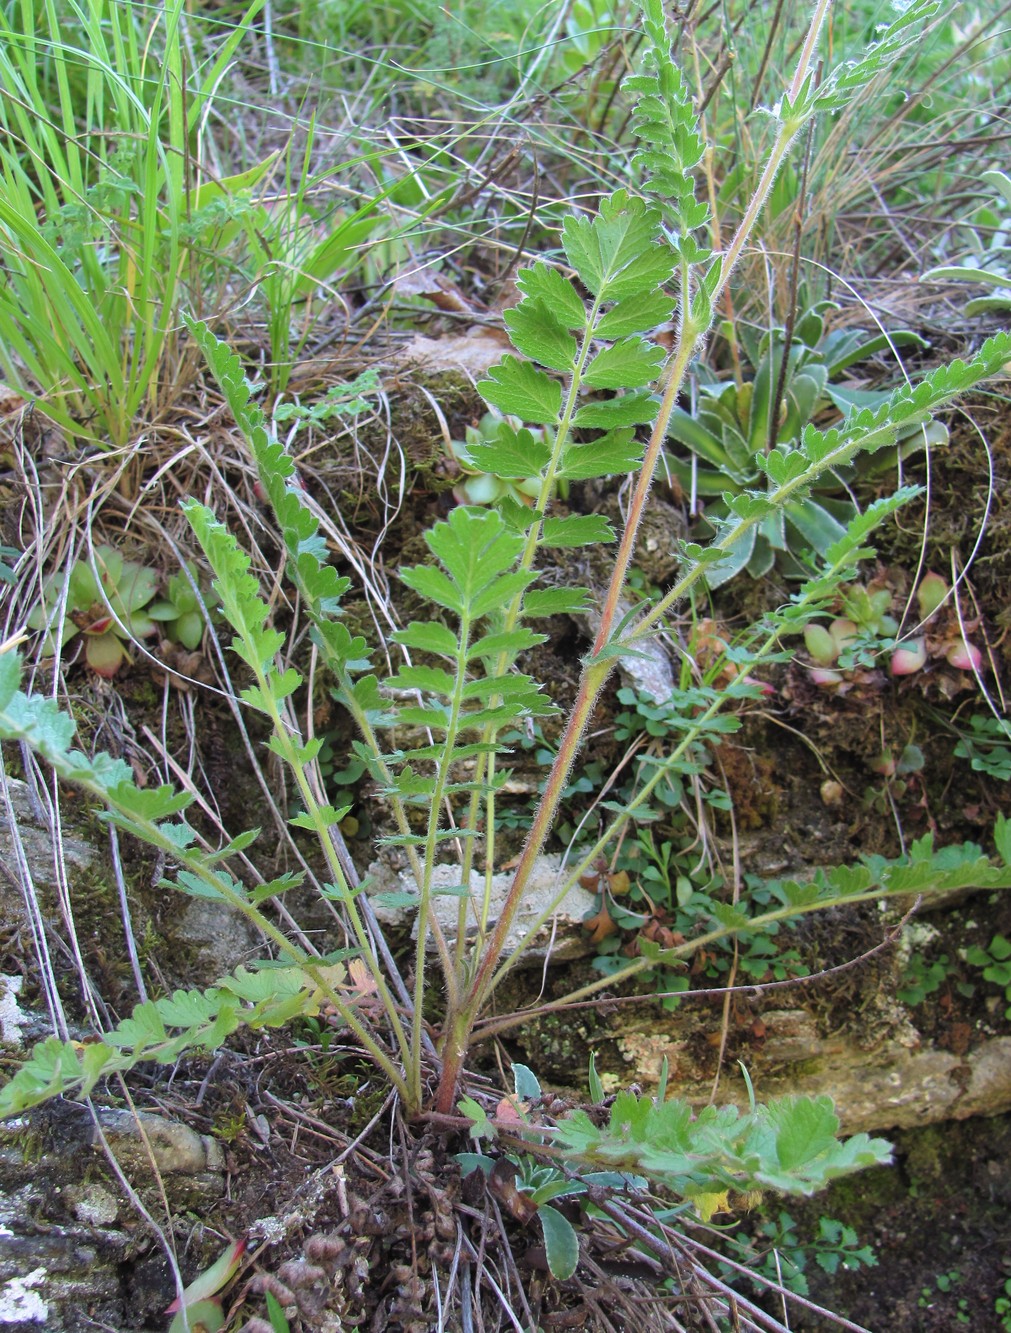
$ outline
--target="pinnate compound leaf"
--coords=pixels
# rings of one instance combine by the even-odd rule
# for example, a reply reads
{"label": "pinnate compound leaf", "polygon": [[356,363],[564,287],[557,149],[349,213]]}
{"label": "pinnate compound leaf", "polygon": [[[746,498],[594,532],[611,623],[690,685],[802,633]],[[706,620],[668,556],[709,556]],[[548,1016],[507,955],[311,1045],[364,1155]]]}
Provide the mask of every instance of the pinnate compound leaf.
{"label": "pinnate compound leaf", "polygon": [[351,583],[326,563],[327,553],[325,541],[319,533],[317,520],[303,501],[303,494],[296,482],[295,463],[285,448],[267,432],[264,413],[251,402],[252,387],[244,375],[238,356],[203,323],[195,321],[184,315],[184,320],[219,382],[237,424],[247,440],[257,466],[260,480],[274,511],[290,560],[289,571],[315,616],[336,614],[340,597]]}
{"label": "pinnate compound leaf", "polygon": [[291,966],[254,973],[242,968],[204,992],[177,991],[171,996],[137,1006],[131,1015],[102,1039],[83,1044],[51,1038],[35,1047],[30,1057],[0,1092],[0,1119],[19,1114],[57,1095],[87,1096],[101,1077],[114,1072],[125,1072],[144,1059],[171,1064],[187,1049],[216,1049],[237,1026],[278,1026],[301,1014],[318,1014],[321,998],[317,985],[299,967]]}
{"label": "pinnate compound leaf", "polygon": [[846,62],[834,69],[817,86],[812,79],[793,103],[785,97],[781,113],[783,119],[803,118],[810,113],[837,109],[849,103],[855,93],[888,68],[921,35],[922,25],[936,13],[939,7],[938,0],[910,0],[905,4],[897,7],[897,16],[880,34],[860,59]]}
{"label": "pinnate compound leaf", "polygon": [[676,1099],[661,1102],[625,1092],[616,1097],[607,1125],[597,1125],[581,1110],[558,1122],[554,1141],[572,1161],[640,1173],[653,1183],[695,1200],[730,1189],[744,1191],[771,1187],[785,1193],[810,1194],[836,1176],[889,1160],[889,1144],[860,1135],[843,1143],[835,1137],[838,1126],[830,1099],[795,1097],[740,1113],[735,1106],[707,1107],[696,1116],[689,1103]]}
{"label": "pinnate compound leaf", "polygon": [[561,385],[547,374],[529,363],[508,354],[488,372],[488,378],[478,383],[477,389],[489,403],[507,415],[515,415],[530,423],[550,426],[557,422],[561,409]]}

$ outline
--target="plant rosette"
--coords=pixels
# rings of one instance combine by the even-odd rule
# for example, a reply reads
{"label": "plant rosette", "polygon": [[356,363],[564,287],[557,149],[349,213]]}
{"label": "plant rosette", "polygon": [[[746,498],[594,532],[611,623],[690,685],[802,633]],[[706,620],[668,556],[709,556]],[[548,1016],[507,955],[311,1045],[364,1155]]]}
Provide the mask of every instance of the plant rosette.
{"label": "plant rosette", "polygon": [[[130,657],[127,645],[129,640],[145,638],[154,633],[156,625],[148,609],[157,589],[158,578],[155,571],[137,562],[127,560],[113,548],[103,544],[95,549],[92,562],[76,561],[68,577],[59,573],[49,577],[44,585],[43,600],[28,616],[29,628],[46,631],[41,653],[51,656],[80,634],[83,641],[86,664],[97,674],[111,679]],[[64,595],[64,585],[66,589],[65,612],[59,632],[59,645],[56,639],[56,621]]]}
{"label": "plant rosette", "polygon": [[531,442],[543,442],[544,430],[526,430],[521,419],[490,411],[484,414],[476,426],[468,425],[465,429],[465,440],[450,440],[452,456],[463,476],[453,487],[454,498],[461,504],[494,505],[507,497],[527,507],[532,507],[540,491],[541,479],[537,476],[505,478],[492,471],[483,471],[479,456],[489,445],[494,449],[511,435],[523,434],[530,437]]}

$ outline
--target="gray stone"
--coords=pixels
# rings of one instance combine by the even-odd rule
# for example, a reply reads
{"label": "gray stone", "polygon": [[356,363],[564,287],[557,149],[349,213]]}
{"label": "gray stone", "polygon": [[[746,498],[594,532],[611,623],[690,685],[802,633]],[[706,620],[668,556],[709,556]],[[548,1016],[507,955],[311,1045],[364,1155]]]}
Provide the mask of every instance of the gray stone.
{"label": "gray stone", "polygon": [[[570,888],[552,915],[539,927],[524,956],[524,964],[542,964],[547,956],[554,963],[588,955],[594,951],[582,926],[582,921],[596,909],[594,896],[577,884]],[[554,855],[542,855],[535,860],[520,909],[507,937],[506,952],[513,950],[527,934],[538,917],[549,908],[562,883],[561,857]],[[407,871],[396,875],[381,863],[374,863],[369,872],[373,892],[412,892],[415,888],[412,876]],[[434,897],[434,912],[449,941],[456,939],[460,896],[437,893]],[[512,883],[512,873],[500,873],[492,877],[487,929],[493,929]],[[417,936],[416,909],[377,906],[377,915],[383,924],[395,929],[411,923],[412,935]],[[475,932],[485,889],[485,877],[476,871],[471,873],[468,933]],[[460,869],[454,864],[435,866],[432,880],[436,888],[450,888],[460,883]]]}
{"label": "gray stone", "polygon": [[[207,1173],[223,1172],[225,1164],[224,1156],[220,1143],[211,1137],[200,1134],[181,1123],[143,1112],[104,1108],[97,1111],[101,1133],[120,1165],[129,1176],[134,1171],[151,1172],[151,1156],[162,1175],[181,1174],[197,1176]],[[101,1140],[98,1129],[93,1129],[92,1143],[99,1148]]]}

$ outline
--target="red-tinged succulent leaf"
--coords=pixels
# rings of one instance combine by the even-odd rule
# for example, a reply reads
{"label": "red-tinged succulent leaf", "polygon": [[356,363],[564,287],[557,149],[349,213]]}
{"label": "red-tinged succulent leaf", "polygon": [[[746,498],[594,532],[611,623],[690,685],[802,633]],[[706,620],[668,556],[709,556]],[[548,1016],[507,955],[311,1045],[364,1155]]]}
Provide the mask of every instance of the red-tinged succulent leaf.
{"label": "red-tinged succulent leaf", "polygon": [[226,1320],[221,1304],[215,1300],[201,1300],[176,1313],[169,1327],[169,1333],[218,1333],[224,1327]]}
{"label": "red-tinged succulent leaf", "polygon": [[197,1304],[208,1300],[222,1290],[238,1271],[246,1246],[245,1240],[231,1243],[213,1264],[205,1270],[190,1284],[184,1290],[182,1298],[178,1298],[167,1307],[166,1313],[176,1313],[184,1307],[191,1313]]}
{"label": "red-tinged succulent leaf", "polygon": [[94,636],[90,634],[86,636],[86,660],[89,667],[99,675],[108,679],[114,676],[128,657],[122,642],[110,631],[102,635]]}

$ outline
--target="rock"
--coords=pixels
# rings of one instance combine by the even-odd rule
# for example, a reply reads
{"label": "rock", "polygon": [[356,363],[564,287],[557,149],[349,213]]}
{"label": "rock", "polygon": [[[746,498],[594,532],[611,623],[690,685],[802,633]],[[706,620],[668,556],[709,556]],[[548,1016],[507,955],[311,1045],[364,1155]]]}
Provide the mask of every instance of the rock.
{"label": "rock", "polygon": [[191,898],[186,903],[176,927],[176,936],[194,946],[196,953],[196,967],[199,972],[215,980],[230,973],[234,968],[260,952],[260,935],[248,920],[228,904],[200,898]]}
{"label": "rock", "polygon": [[[111,1171],[87,1107],[65,1102],[52,1104],[14,1122],[0,1124],[0,1329],[28,1330],[44,1326],[48,1333],[76,1333],[85,1326],[120,1330],[167,1326],[162,1314],[173,1293],[168,1268]],[[159,1115],[103,1108],[98,1114],[103,1133],[128,1179],[158,1216],[163,1214],[162,1188],[175,1215],[191,1211],[200,1217],[224,1189],[224,1155],[218,1142]],[[149,1142],[161,1176],[157,1180],[140,1130]]]}
{"label": "rock", "polygon": [[152,1172],[151,1156],[162,1175],[184,1174],[196,1178],[206,1173],[222,1173],[225,1167],[224,1153],[217,1140],[201,1134],[178,1122],[149,1113],[103,1108],[98,1111],[99,1128],[92,1129],[91,1144],[100,1150],[102,1136],[125,1173]]}
{"label": "rock", "polygon": [[[0,816],[0,856],[16,875],[24,863],[35,889],[55,890],[57,884],[57,869],[54,860],[53,831],[34,805],[27,784],[15,778],[4,777],[17,831],[11,829],[9,821]],[[74,873],[93,872],[101,863],[101,855],[91,843],[65,828],[60,830],[63,861],[68,874],[72,878]],[[27,922],[23,893],[4,876],[0,876],[0,918],[9,925]]]}
{"label": "rock", "polygon": [[[541,965],[547,955],[555,963],[585,956],[594,950],[581,924],[595,909],[595,898],[578,884],[571,888],[553,914],[537,931],[536,939],[526,951],[524,963]],[[549,907],[561,883],[561,858],[555,854],[536,858],[520,910],[507,938],[507,951],[514,949],[538,916]],[[412,892],[416,889],[411,875],[405,871],[397,875],[381,862],[370,866],[369,876],[374,892]],[[434,901],[435,914],[449,940],[455,939],[460,898],[456,895],[436,894]],[[490,930],[494,925],[513,881],[510,872],[493,875],[488,921]],[[394,929],[412,921],[412,934],[416,935],[416,909],[409,907],[385,907],[377,904],[377,915],[383,924]],[[483,875],[472,871],[470,883],[471,907],[469,918],[471,931],[483,898],[485,883]],[[434,869],[433,878],[436,887],[449,888],[460,883],[460,869],[455,865],[439,865]]]}
{"label": "rock", "polygon": [[[786,1095],[832,1096],[843,1134],[916,1127],[935,1122],[1011,1111],[1011,1038],[990,1038],[963,1057],[935,1047],[913,1048],[901,1039],[888,1040],[871,1052],[842,1037],[819,1037],[812,1016],[801,1010],[763,1013],[766,1035],[763,1047],[747,1064],[759,1101]],[[619,1040],[620,1051],[635,1072],[635,1078],[647,1085],[658,1081],[662,1059],[668,1058],[671,1093],[700,1105],[709,1101],[713,1078],[702,1078],[693,1063],[690,1023],[676,1041],[657,1033],[628,1033]],[[746,1107],[749,1095],[742,1079],[728,1065],[720,1082],[719,1098]]]}

